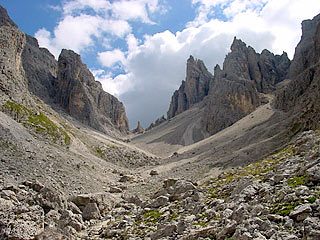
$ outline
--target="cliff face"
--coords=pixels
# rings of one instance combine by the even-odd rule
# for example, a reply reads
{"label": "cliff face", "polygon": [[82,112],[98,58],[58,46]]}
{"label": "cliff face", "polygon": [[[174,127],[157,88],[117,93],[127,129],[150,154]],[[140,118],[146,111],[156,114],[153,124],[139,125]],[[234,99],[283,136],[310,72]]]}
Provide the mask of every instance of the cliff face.
{"label": "cliff face", "polygon": [[25,76],[28,82],[28,88],[30,92],[39,97],[46,102],[51,103],[55,93],[54,84],[55,80],[57,76],[58,68],[58,64],[54,57],[48,50],[44,48],[40,48],[36,39],[26,34],[26,44],[23,51],[22,56],[22,65],[25,72]]}
{"label": "cliff face", "polygon": [[263,50],[261,54],[256,53],[252,47],[247,47],[245,43],[238,39],[234,38],[234,40],[231,46],[231,52],[227,55],[223,65],[223,69],[228,75],[232,74],[244,79],[252,81],[255,85],[257,92],[268,93],[274,90],[274,86],[279,82],[285,79],[290,65],[290,61],[286,53],[283,53],[280,57],[279,55],[275,55],[267,50]]}
{"label": "cliff face", "polygon": [[231,125],[253,111],[260,103],[259,97],[253,82],[240,77],[240,78],[233,74],[227,74],[219,69],[218,65],[215,70],[215,83],[211,89],[207,98],[207,102],[204,113],[202,117],[205,129],[211,134],[213,134]]}
{"label": "cliff face", "polygon": [[27,83],[24,75],[24,71],[21,65],[21,56],[24,48],[26,44],[26,39],[25,34],[17,29],[17,27],[8,16],[7,11],[0,6],[0,89],[1,93],[0,96],[0,100],[4,100],[8,98],[14,98],[19,102],[24,96],[25,98],[27,93],[26,89]]}
{"label": "cliff face", "polygon": [[169,119],[186,110],[196,103],[203,101],[204,97],[208,95],[210,82],[213,81],[213,77],[211,73],[207,69],[202,61],[198,59],[194,59],[191,55],[187,61],[186,80],[182,82],[181,86],[180,86],[179,90],[175,91],[172,97],[171,103],[169,109],[167,113],[168,119]]}
{"label": "cliff face", "polygon": [[79,55],[70,50],[63,50],[58,61],[58,71],[56,84],[56,90],[55,99],[59,105],[63,107],[69,114],[84,123],[98,130],[105,132],[106,128],[114,126],[122,132],[126,134],[129,130],[128,122],[123,104],[113,96],[103,91],[102,87],[100,82],[95,81],[94,77],[87,67],[83,64]]}
{"label": "cliff face", "polygon": [[258,93],[269,93],[275,90],[275,85],[286,78],[290,64],[286,52],[281,55],[275,55],[267,50],[263,50],[261,54],[256,53],[252,47],[247,47],[245,43],[235,37],[231,47],[231,52],[226,56],[222,71],[218,65],[214,72],[214,76],[209,73],[201,60],[196,60],[192,57],[189,58],[187,64],[186,81],[183,81],[179,89],[174,92],[168,113],[169,119],[184,111],[189,109],[196,103],[204,101],[204,110],[201,119],[203,127],[208,133],[213,134],[231,125],[254,110],[260,103]]}
{"label": "cliff face", "polygon": [[36,39],[28,35],[17,29],[17,26],[9,17],[6,10],[0,6],[0,100],[3,101],[10,99],[25,105],[35,105],[31,96],[35,95],[50,105],[56,103],[67,111],[71,116],[84,123],[100,131],[107,132],[111,129],[116,129],[123,133],[128,133],[129,129],[128,122],[123,104],[115,97],[103,91],[101,84],[95,81],[93,76],[86,66],[82,63],[79,55],[71,51],[63,50],[59,58],[59,62],[55,60],[54,56],[46,49],[40,48]]}
{"label": "cliff face", "polygon": [[306,20],[302,22],[302,36],[300,41],[296,48],[294,58],[289,70],[289,77],[291,81],[286,88],[277,93],[276,100],[274,106],[280,109],[289,112],[295,116],[293,126],[293,130],[296,131],[304,129],[313,129],[319,127],[320,115],[319,117],[320,107],[319,101],[320,97],[320,14],[311,20]]}

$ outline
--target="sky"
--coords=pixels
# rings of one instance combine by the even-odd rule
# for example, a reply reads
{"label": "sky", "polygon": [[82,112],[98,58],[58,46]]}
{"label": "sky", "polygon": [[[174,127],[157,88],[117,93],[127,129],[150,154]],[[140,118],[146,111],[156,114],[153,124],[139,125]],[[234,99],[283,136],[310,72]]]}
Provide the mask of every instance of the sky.
{"label": "sky", "polygon": [[22,31],[37,38],[40,46],[48,49],[57,59],[62,49],[70,49],[80,54],[83,62],[87,65],[97,80],[101,82],[104,90],[114,95],[124,103],[129,120],[130,128],[135,128],[139,119],[144,128],[167,112],[173,92],[180,87],[181,81],[185,79],[186,62],[190,55],[203,60],[209,71],[213,72],[214,65],[222,64],[225,57],[235,36],[254,48],[259,53],[265,48],[276,54],[282,54],[284,50],[292,60],[294,50],[301,37],[301,22],[305,19],[311,19],[320,12],[319,0],[60,0],[0,0],[0,4],[8,10],[9,15]]}

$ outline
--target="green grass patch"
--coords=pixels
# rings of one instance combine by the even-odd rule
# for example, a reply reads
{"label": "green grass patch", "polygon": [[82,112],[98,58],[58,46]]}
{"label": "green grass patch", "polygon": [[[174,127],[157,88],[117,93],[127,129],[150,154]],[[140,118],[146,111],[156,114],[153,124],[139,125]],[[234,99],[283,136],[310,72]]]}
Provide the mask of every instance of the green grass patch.
{"label": "green grass patch", "polygon": [[143,220],[144,218],[147,222],[156,223],[159,221],[162,215],[163,214],[158,211],[160,210],[153,210],[149,211],[143,214]]}
{"label": "green grass patch", "polygon": [[273,204],[273,205],[270,212],[273,214],[275,214],[283,216],[288,216],[294,208],[298,206],[301,202],[303,200],[299,200],[297,201],[291,202],[287,202],[277,203]]}
{"label": "green grass patch", "polygon": [[45,135],[50,136],[54,143],[58,141],[63,138],[64,144],[68,145],[71,143],[71,139],[69,135],[63,129],[59,127],[45,115],[39,111],[35,112],[31,110],[20,104],[11,101],[7,101],[3,106],[2,104],[2,110],[14,118],[18,122],[22,123],[27,129],[32,129],[34,133],[41,135]]}
{"label": "green grass patch", "polygon": [[302,176],[291,178],[287,180],[287,184],[293,189],[294,189],[299,186],[303,185],[304,183],[308,181],[308,177],[305,175]]}

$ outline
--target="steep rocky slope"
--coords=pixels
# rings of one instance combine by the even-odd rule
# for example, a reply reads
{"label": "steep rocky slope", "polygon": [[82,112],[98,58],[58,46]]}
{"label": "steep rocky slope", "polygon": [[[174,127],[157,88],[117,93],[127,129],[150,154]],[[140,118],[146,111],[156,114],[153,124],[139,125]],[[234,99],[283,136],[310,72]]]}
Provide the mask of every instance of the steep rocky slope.
{"label": "steep rocky slope", "polygon": [[[129,195],[122,192],[120,188],[111,187],[109,192],[75,195],[68,197],[55,189],[49,188],[38,182],[26,181],[16,185],[1,185],[0,200],[1,204],[0,213],[0,234],[1,238],[22,239],[49,239],[53,238],[70,239],[186,239],[278,239],[293,240],[304,239],[315,240],[320,238],[320,190],[319,159],[320,151],[319,146],[320,138],[319,131],[311,131],[303,133],[291,144],[280,151],[268,156],[257,162],[242,168],[225,171],[218,176],[199,186],[191,181],[171,178],[163,181],[163,187],[158,191],[151,194],[151,198],[141,200],[139,195]],[[128,187],[133,183],[128,179]]]}
{"label": "steep rocky slope", "polygon": [[169,119],[186,110],[193,106],[195,104],[203,100],[206,95],[207,97],[209,90],[209,86],[213,80],[213,76],[209,73],[202,60],[195,59],[191,56],[187,61],[186,76],[186,80],[182,82],[181,86],[180,86],[179,90],[175,91],[172,97],[169,109],[167,113],[168,119]]}
{"label": "steep rocky slope", "polygon": [[129,131],[128,122],[123,104],[115,97],[103,91],[101,84],[95,80],[93,76],[86,66],[82,63],[79,55],[71,51],[63,50],[59,58],[59,62],[57,62],[52,54],[46,49],[40,48],[36,39],[21,32],[9,17],[5,9],[1,8],[0,12],[1,16],[1,70],[0,87],[2,98],[10,97],[17,102],[26,106],[33,106],[36,104],[30,94],[35,95],[45,102],[55,107],[61,107],[70,115],[83,123],[100,131],[110,134],[117,135],[117,130],[125,134]]}
{"label": "steep rocky slope", "polygon": [[225,58],[222,69],[217,65],[214,70],[214,76],[209,72],[201,60],[195,60],[192,56],[187,60],[186,81],[183,81],[179,89],[174,92],[167,115],[169,119],[191,108],[194,104],[202,102],[203,108],[200,114],[202,129],[210,134],[214,134],[231,125],[251,112],[262,102],[257,93],[270,93],[274,91],[278,83],[284,80],[287,75],[290,64],[290,61],[284,52],[281,56],[273,54],[267,50],[263,50],[261,54],[256,53],[254,49],[238,39],[234,38],[231,48],[231,52]]}
{"label": "steep rocky slope", "polygon": [[113,96],[103,91],[101,83],[96,81],[87,67],[83,64],[79,55],[70,50],[62,50],[58,62],[58,67],[57,80],[55,83],[56,88],[55,99],[71,116],[92,127],[103,132],[108,132],[110,128],[114,127],[124,133],[127,133],[129,129],[128,122],[123,104]]}
{"label": "steep rocky slope", "polygon": [[291,80],[290,84],[281,91],[277,92],[277,98],[275,102],[275,106],[280,109],[284,110],[295,116],[295,119],[293,123],[292,128],[298,131],[302,129],[314,129],[318,127],[320,119],[319,114],[320,107],[319,103],[320,91],[320,53],[319,55],[320,47],[320,14],[311,20],[305,20],[302,24],[302,35],[301,40],[296,48],[295,55],[289,70],[289,76]]}

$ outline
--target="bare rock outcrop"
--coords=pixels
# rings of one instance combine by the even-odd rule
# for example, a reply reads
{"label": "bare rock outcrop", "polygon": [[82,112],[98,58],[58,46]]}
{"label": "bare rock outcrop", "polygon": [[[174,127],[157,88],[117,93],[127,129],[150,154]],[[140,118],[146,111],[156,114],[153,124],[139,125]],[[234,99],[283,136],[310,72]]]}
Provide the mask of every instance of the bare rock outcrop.
{"label": "bare rock outcrop", "polygon": [[275,55],[267,50],[263,50],[261,54],[255,52],[253,48],[249,46],[247,47],[245,43],[235,37],[233,42],[231,46],[231,52],[227,55],[223,65],[223,70],[228,74],[232,74],[236,75],[240,78],[252,81],[255,85],[258,92],[268,93],[274,90],[275,84],[285,79],[290,65],[290,60],[285,52],[281,55]]}
{"label": "bare rock outcrop", "polygon": [[319,126],[320,118],[319,114],[320,108],[319,102],[320,96],[320,36],[320,15],[318,15],[311,20],[306,20],[302,22],[302,37],[296,48],[294,58],[289,70],[289,77],[291,81],[282,91],[278,92],[276,98],[275,107],[290,113],[295,116],[292,127],[293,132],[305,129],[314,129]]}
{"label": "bare rock outcrop", "polygon": [[13,27],[14,28],[18,28],[18,26],[12,21],[8,15],[7,10],[1,6],[0,7],[0,27],[5,26]]}
{"label": "bare rock outcrop", "polygon": [[129,129],[128,122],[123,104],[115,97],[103,91],[101,84],[95,80],[92,74],[89,70],[81,61],[80,56],[72,51],[63,50],[58,62],[50,52],[44,48],[40,48],[37,40],[17,29],[17,26],[9,17],[6,10],[0,6],[0,101],[4,102],[9,99],[10,100],[31,108],[38,108],[33,96],[34,95],[50,105],[56,103],[63,108],[73,117],[87,125],[100,131],[111,134],[128,133]]}
{"label": "bare rock outcrop", "polygon": [[207,104],[203,116],[203,123],[205,128],[209,133],[213,134],[231,125],[253,111],[260,103],[259,97],[254,84],[250,81],[243,78],[240,78],[234,74],[227,74],[219,69],[219,65],[215,69],[215,83],[207,98]]}
{"label": "bare rock outcrop", "polygon": [[186,110],[196,103],[203,101],[204,97],[208,95],[210,82],[213,81],[213,77],[211,73],[207,69],[204,64],[202,60],[195,59],[191,55],[187,62],[186,79],[184,82],[183,80],[179,90],[175,91],[172,97],[171,103],[169,109],[167,113],[168,119],[169,119]]}
{"label": "bare rock outcrop", "polygon": [[286,78],[290,64],[287,54],[275,55],[267,50],[263,50],[261,54],[256,53],[254,49],[235,37],[231,47],[231,51],[226,57],[223,64],[223,70],[219,66],[215,66],[214,75],[210,74],[201,60],[196,60],[191,56],[187,61],[186,81],[183,81],[179,89],[174,92],[169,109],[167,114],[169,119],[189,109],[197,103],[202,102],[203,111],[201,115],[202,128],[207,132],[213,134],[231,125],[256,109],[260,104],[259,93],[269,93],[275,91],[275,85]]}
{"label": "bare rock outcrop", "polygon": [[45,48],[40,48],[37,39],[34,38],[26,34],[26,44],[23,50],[22,57],[22,65],[25,72],[25,76],[28,84],[28,90],[32,93],[48,103],[51,103],[54,97],[55,91],[54,87],[54,83],[56,79],[58,70],[58,63],[53,55]]}
{"label": "bare rock outcrop", "polygon": [[139,120],[137,126],[132,132],[138,134],[144,133],[145,129],[141,126],[141,124]]}
{"label": "bare rock outcrop", "polygon": [[164,116],[163,114],[162,116],[155,121],[155,122],[150,124],[148,128],[146,128],[146,131],[150,130],[155,127],[159,125],[167,120]]}
{"label": "bare rock outcrop", "polygon": [[63,49],[59,57],[58,64],[58,70],[56,86],[56,96],[55,96],[57,103],[63,107],[71,116],[92,127],[103,132],[107,132],[109,128],[114,127],[126,134],[129,130],[128,122],[123,104],[115,97],[103,91],[101,83],[95,80],[92,74],[87,67],[83,64],[79,55],[72,51]]}

